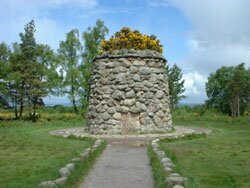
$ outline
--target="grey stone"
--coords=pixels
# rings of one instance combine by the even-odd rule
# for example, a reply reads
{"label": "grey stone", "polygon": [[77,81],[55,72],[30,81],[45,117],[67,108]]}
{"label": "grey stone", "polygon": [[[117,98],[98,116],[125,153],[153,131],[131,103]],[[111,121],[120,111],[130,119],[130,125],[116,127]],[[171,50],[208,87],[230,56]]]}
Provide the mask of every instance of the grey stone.
{"label": "grey stone", "polygon": [[120,73],[118,74],[117,74],[116,78],[116,82],[120,84],[126,84],[127,82],[127,78],[126,73]]}
{"label": "grey stone", "polygon": [[130,68],[130,72],[133,73],[134,73],[138,72],[138,68],[134,66],[131,66]]}
{"label": "grey stone", "polygon": [[77,157],[78,158],[74,158],[70,161],[74,162],[78,162],[81,161],[81,158]]}
{"label": "grey stone", "polygon": [[113,116],[114,119],[119,120],[121,119],[121,113],[115,113]]}
{"label": "grey stone", "polygon": [[147,117],[143,117],[139,119],[141,120],[140,121],[142,125],[146,125],[152,123],[152,122],[151,118]]}
{"label": "grey stone", "polygon": [[125,58],[120,58],[119,61],[120,61],[120,65],[127,68],[130,67],[131,63],[130,61]]}
{"label": "grey stone", "polygon": [[74,171],[75,165],[74,163],[70,163],[66,165],[65,168],[67,168],[70,172]]}
{"label": "grey stone", "polygon": [[155,94],[155,98],[160,99],[162,99],[164,96],[164,92],[160,90],[156,92],[158,93]]}
{"label": "grey stone", "polygon": [[[164,118],[164,113],[162,111],[158,111],[156,114],[158,117],[163,118]],[[163,120],[162,119],[162,121],[163,121]]]}
{"label": "grey stone", "polygon": [[100,114],[100,118],[106,121],[107,120],[111,118],[110,114],[107,112],[103,112],[105,113]]}
{"label": "grey stone", "polygon": [[117,106],[115,107],[117,112],[126,113],[129,111],[129,108],[124,106]]}
{"label": "grey stone", "polygon": [[116,66],[116,63],[112,62],[109,62],[105,64],[106,66],[106,68],[112,68]]}
{"label": "grey stone", "polygon": [[164,167],[168,167],[171,168],[176,166],[171,162],[165,162],[161,164],[165,165],[164,166]]}
{"label": "grey stone", "polygon": [[124,101],[124,105],[127,106],[131,106],[135,104],[135,99],[133,98],[131,99],[125,99]]}
{"label": "grey stone", "polygon": [[106,107],[103,106],[103,105],[99,105],[96,107],[96,111],[100,113],[102,113],[106,111]]}
{"label": "grey stone", "polygon": [[148,114],[149,117],[153,117],[154,115],[154,113],[150,112]]}
{"label": "grey stone", "polygon": [[164,163],[168,163],[172,161],[168,158],[166,157],[165,157],[163,158],[161,158],[161,162]]}
{"label": "grey stone", "polygon": [[148,87],[149,88],[153,87],[154,85],[152,82],[148,81],[143,81],[144,86]]}
{"label": "grey stone", "polygon": [[157,126],[161,126],[162,125],[162,121],[161,118],[160,118],[156,116],[155,115],[153,119],[154,121]]}
{"label": "grey stone", "polygon": [[110,120],[107,121],[107,124],[112,125],[119,125],[119,121],[110,119]]}
{"label": "grey stone", "polygon": [[173,173],[169,174],[169,177],[180,177],[180,174],[178,173]]}
{"label": "grey stone", "polygon": [[118,90],[114,91],[114,92],[112,96],[112,98],[117,99],[115,100],[120,100],[124,98],[124,93],[121,91]]}
{"label": "grey stone", "polygon": [[187,178],[181,177],[170,177],[172,176],[166,178],[166,182],[167,186],[169,186],[173,187],[175,185],[180,185],[184,186],[187,180]]}
{"label": "grey stone", "polygon": [[134,106],[131,107],[130,112],[135,113],[145,112],[147,108],[146,107],[145,105],[139,102],[136,102]]}
{"label": "grey stone", "polygon": [[125,98],[131,98],[135,97],[135,93],[134,90],[129,90],[131,91],[126,92],[125,96],[127,97]]}
{"label": "grey stone", "polygon": [[155,73],[163,73],[164,72],[163,69],[157,68],[152,68],[152,72]]}
{"label": "grey stone", "polygon": [[40,183],[38,187],[41,188],[47,188],[56,187],[56,183],[53,181],[47,181]]}
{"label": "grey stone", "polygon": [[140,82],[140,79],[141,81],[139,74],[138,76],[137,74],[133,76],[133,80],[136,82]]}
{"label": "grey stone", "polygon": [[101,93],[99,94],[105,94],[109,95],[114,91],[108,86],[105,86],[101,87]]}
{"label": "grey stone", "polygon": [[80,154],[80,157],[83,159],[85,159],[89,157],[89,152],[84,152]]}
{"label": "grey stone", "polygon": [[151,69],[147,67],[141,67],[139,70],[140,74],[143,75],[149,75],[151,73]]}
{"label": "grey stone", "polygon": [[184,188],[184,186],[178,185],[174,185],[174,187],[172,188]]}
{"label": "grey stone", "polygon": [[69,170],[66,168],[64,167],[59,170],[59,174],[63,177],[67,177],[71,174]]}
{"label": "grey stone", "polygon": [[113,114],[117,111],[116,110],[115,107],[111,107],[109,108],[108,109],[108,113]]}
{"label": "grey stone", "polygon": [[135,60],[133,63],[134,66],[144,66],[145,65],[145,61],[141,60]]}
{"label": "grey stone", "polygon": [[119,85],[116,87],[120,90],[124,90],[129,87],[127,84],[125,85]]}
{"label": "grey stone", "polygon": [[152,99],[154,97],[154,93],[149,91],[145,93],[145,98],[150,99]]}
{"label": "grey stone", "polygon": [[118,66],[113,69],[113,73],[118,73],[125,72],[128,70],[124,67],[122,66]]}
{"label": "grey stone", "polygon": [[58,185],[62,185],[66,182],[68,178],[66,177],[60,177],[62,178],[57,178],[54,182]]}
{"label": "grey stone", "polygon": [[167,174],[169,174],[173,172],[172,168],[168,167],[165,167],[164,170],[166,173]]}

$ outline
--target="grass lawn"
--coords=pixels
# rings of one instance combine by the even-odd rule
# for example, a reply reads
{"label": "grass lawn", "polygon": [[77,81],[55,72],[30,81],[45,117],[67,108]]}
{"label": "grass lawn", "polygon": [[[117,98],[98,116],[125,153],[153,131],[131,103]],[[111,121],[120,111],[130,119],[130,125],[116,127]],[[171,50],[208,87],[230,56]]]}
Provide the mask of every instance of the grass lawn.
{"label": "grass lawn", "polygon": [[174,120],[175,124],[202,127],[208,127],[212,129],[213,133],[205,138],[190,140],[171,142],[160,142],[161,147],[171,156],[175,164],[177,164],[177,170],[184,176],[188,177],[188,187],[205,188],[210,188],[214,187],[219,188],[250,188],[250,119],[246,117],[234,120],[230,118],[220,118],[192,117],[186,117],[178,118],[178,116],[174,116]]}
{"label": "grass lawn", "polygon": [[87,139],[80,140],[74,139],[68,139],[52,136],[47,133],[51,130],[72,126],[80,126],[84,125],[84,120],[80,121],[76,121],[70,124],[62,121],[46,122],[36,122],[38,123],[13,121],[0,122],[0,187],[7,188],[16,188],[23,187],[27,188],[31,187],[33,188],[38,186],[43,181],[55,179],[59,177],[58,170],[66,164],[73,158],[79,155],[82,151],[93,143],[93,140]]}

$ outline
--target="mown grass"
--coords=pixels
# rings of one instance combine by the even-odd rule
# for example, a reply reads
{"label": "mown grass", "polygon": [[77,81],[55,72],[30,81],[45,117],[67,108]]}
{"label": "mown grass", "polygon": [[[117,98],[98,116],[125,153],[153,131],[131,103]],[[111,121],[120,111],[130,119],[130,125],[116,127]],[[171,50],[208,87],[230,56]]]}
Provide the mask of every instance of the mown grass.
{"label": "mown grass", "polygon": [[67,139],[59,137],[55,137],[48,134],[50,130],[74,126],[83,126],[85,121],[81,120],[70,123],[63,121],[39,122],[34,123],[23,121],[4,121],[0,122],[0,187],[7,188],[23,187],[27,188],[32,187],[36,187],[43,181],[52,180],[59,177],[58,170],[66,164],[69,163],[71,159],[79,155],[83,150],[91,145],[95,141],[86,138],[81,140],[77,139]]}
{"label": "mown grass", "polygon": [[165,188],[166,186],[165,187],[166,174],[162,165],[157,155],[153,150],[152,146],[149,143],[148,148],[148,154],[152,171],[154,182],[154,187],[157,188]]}
{"label": "mown grass", "polygon": [[242,117],[237,119],[233,119],[227,116],[222,116],[214,114],[213,116],[206,115],[202,116],[193,116],[189,114],[182,114],[176,115],[175,113],[173,117],[175,125],[184,125],[210,128],[213,130],[212,134],[207,136],[207,138],[202,138],[190,140],[183,140],[174,142],[162,141],[160,143],[161,147],[172,159],[176,165],[177,170],[184,176],[188,177],[188,188],[209,188],[213,187],[220,188],[250,188],[250,157],[250,121],[249,117]]}

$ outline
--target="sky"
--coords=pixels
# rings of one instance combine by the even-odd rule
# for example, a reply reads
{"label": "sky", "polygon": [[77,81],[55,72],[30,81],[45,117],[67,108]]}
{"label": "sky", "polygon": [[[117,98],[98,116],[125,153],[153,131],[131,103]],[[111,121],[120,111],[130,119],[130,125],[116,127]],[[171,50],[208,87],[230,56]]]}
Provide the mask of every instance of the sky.
{"label": "sky", "polygon": [[[250,13],[249,9],[250,5],[250,0],[139,0],[34,0],[0,0],[0,42],[5,42],[8,44],[15,42],[20,42],[19,33],[23,31],[25,24],[34,18],[36,26],[36,38],[38,43],[48,44],[56,51],[58,48],[60,41],[65,40],[66,35],[71,29],[76,28],[83,32],[89,27],[94,26],[97,19],[101,19],[109,29],[109,33],[108,38],[124,26],[136,29],[145,34],[151,35],[152,34],[156,35],[164,46],[164,50],[163,54],[168,61],[169,65],[177,64],[182,70],[186,90],[184,94],[188,97],[180,102],[185,103],[202,103],[206,100],[205,85],[208,75],[222,66],[235,66],[242,62],[246,63],[246,67],[250,67],[250,23],[249,25]],[[45,101],[46,104],[68,103],[68,98],[49,97]]]}

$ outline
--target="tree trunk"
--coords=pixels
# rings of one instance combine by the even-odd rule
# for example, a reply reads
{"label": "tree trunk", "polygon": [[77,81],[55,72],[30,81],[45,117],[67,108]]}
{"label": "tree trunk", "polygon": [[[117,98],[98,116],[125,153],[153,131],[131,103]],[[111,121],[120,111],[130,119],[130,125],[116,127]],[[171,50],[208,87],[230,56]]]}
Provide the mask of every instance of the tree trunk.
{"label": "tree trunk", "polygon": [[78,114],[79,114],[76,104],[75,95],[75,90],[73,85],[71,88],[72,101],[75,113]]}
{"label": "tree trunk", "polygon": [[23,113],[24,106],[24,102],[23,99],[24,101],[23,96],[21,96],[20,101],[20,107],[18,120],[19,118],[21,120]]}
{"label": "tree trunk", "polygon": [[241,116],[240,115],[240,98],[238,93],[237,98],[237,117]]}

